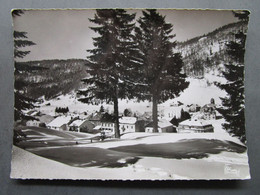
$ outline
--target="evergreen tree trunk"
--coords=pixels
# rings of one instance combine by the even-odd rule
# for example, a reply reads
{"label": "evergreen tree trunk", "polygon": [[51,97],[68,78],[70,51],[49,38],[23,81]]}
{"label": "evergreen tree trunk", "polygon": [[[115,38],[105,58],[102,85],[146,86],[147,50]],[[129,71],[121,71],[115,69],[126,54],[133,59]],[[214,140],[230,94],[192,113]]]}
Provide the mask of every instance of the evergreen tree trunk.
{"label": "evergreen tree trunk", "polygon": [[152,105],[153,132],[158,132],[158,109],[157,107],[159,102],[164,102],[170,99],[177,98],[184,89],[188,87],[189,83],[185,81],[186,75],[182,73],[183,61],[180,53],[174,53],[177,42],[173,40],[175,36],[173,33],[173,25],[165,21],[165,16],[162,15],[154,9],[150,9],[141,12],[144,14],[136,21],[140,24],[135,29],[135,38],[137,41],[141,59],[140,64],[140,71],[142,74],[139,82],[143,84],[142,88],[139,87],[140,92],[137,98],[141,100],[150,100],[152,96]]}
{"label": "evergreen tree trunk", "polygon": [[152,108],[153,114],[152,112],[153,124],[153,132],[156,133],[158,132],[158,116],[157,118],[158,112],[158,103],[157,96],[154,94],[152,98],[153,102]]}
{"label": "evergreen tree trunk", "polygon": [[115,91],[115,96],[113,102],[114,100],[114,108],[115,124],[115,138],[120,138],[119,122],[119,118],[118,103],[118,90],[116,86]]}

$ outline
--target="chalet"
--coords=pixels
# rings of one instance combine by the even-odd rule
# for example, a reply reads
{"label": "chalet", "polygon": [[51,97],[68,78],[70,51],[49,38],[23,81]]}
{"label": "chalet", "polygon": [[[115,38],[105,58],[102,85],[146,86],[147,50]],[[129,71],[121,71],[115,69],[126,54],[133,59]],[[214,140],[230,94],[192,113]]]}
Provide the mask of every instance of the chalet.
{"label": "chalet", "polygon": [[102,114],[100,121],[101,130],[106,130],[111,132],[115,132],[115,124],[116,118],[114,116],[107,113],[103,113],[105,114]]}
{"label": "chalet", "polygon": [[[172,123],[171,123],[166,120],[159,120],[158,123],[158,132],[161,133],[165,133],[176,132],[175,128],[173,127]],[[153,131],[153,122],[148,123],[145,127],[145,132],[152,133]]]}
{"label": "chalet", "polygon": [[119,125],[120,133],[133,132],[144,132],[144,120],[137,120],[137,118],[135,117],[123,117],[119,119]]}
{"label": "chalet", "polygon": [[83,132],[92,132],[95,126],[93,123],[87,120],[82,120],[78,119],[70,123],[69,128],[70,131]]}
{"label": "chalet", "polygon": [[61,116],[56,118],[48,124],[47,125],[48,128],[58,130],[65,130],[63,131],[69,130],[69,122],[70,122],[72,118],[67,116]]}
{"label": "chalet", "polygon": [[201,108],[198,104],[193,104],[186,106],[188,107],[188,111],[191,112],[199,112]]}
{"label": "chalet", "polygon": [[180,125],[177,128],[177,132],[180,133],[199,133],[214,132],[214,126],[213,128],[212,124],[207,123],[206,121],[193,119],[194,120],[189,119],[184,121],[178,124]]}
{"label": "chalet", "polygon": [[40,122],[39,120],[29,120],[26,122],[26,126],[39,126]]}
{"label": "chalet", "polygon": [[211,99],[211,100],[210,104],[207,104],[202,107],[200,111],[201,115],[202,113],[202,118],[206,120],[215,120],[216,118],[216,105],[214,99]]}
{"label": "chalet", "polygon": [[101,112],[97,112],[95,113],[94,113],[88,116],[90,117],[87,117],[87,120],[91,122],[96,126],[101,125],[101,119],[103,115]]}

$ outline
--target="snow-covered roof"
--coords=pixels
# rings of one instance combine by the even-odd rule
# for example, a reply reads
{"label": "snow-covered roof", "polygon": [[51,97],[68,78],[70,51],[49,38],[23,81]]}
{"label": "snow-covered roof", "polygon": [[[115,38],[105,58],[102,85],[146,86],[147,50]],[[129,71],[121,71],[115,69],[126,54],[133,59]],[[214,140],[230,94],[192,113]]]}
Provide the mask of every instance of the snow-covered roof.
{"label": "snow-covered roof", "polygon": [[189,119],[184,121],[183,121],[180,123],[178,124],[180,125],[195,126],[202,126],[211,125],[205,121],[201,120],[198,120],[194,119],[196,120]]}
{"label": "snow-covered roof", "polygon": [[137,118],[135,117],[123,117],[119,119],[119,123],[126,124],[135,124],[137,122]]}
{"label": "snow-covered roof", "polygon": [[100,125],[96,126],[92,129],[94,130],[98,130],[102,128],[102,126]]}
{"label": "snow-covered roof", "polygon": [[43,115],[37,118],[42,122],[46,123],[46,124],[51,122],[54,118],[53,116],[47,115]]}
{"label": "snow-covered roof", "polygon": [[89,115],[88,120],[96,121],[100,121],[102,117],[102,114],[100,112],[96,112],[96,113]]}
{"label": "snow-covered roof", "polygon": [[80,127],[85,121],[83,120],[76,120],[72,122],[69,126],[71,127],[76,126]]}
{"label": "snow-covered roof", "polygon": [[31,110],[26,113],[31,116],[34,116],[39,112],[35,110]]}
{"label": "snow-covered roof", "polygon": [[[166,120],[161,119],[159,120],[158,121],[158,126],[159,128],[163,128],[173,126],[173,124]],[[150,122],[150,123],[145,126],[147,127],[153,127],[153,122]]]}
{"label": "snow-covered roof", "polygon": [[56,127],[60,127],[65,124],[68,124],[70,122],[71,118],[71,117],[66,116],[68,117],[62,116],[60,117],[58,117],[56,118],[47,125],[49,126]]}
{"label": "snow-covered roof", "polygon": [[158,126],[159,128],[163,128],[171,126],[173,126],[172,123],[168,122],[170,121],[163,120],[159,120],[158,122]]}

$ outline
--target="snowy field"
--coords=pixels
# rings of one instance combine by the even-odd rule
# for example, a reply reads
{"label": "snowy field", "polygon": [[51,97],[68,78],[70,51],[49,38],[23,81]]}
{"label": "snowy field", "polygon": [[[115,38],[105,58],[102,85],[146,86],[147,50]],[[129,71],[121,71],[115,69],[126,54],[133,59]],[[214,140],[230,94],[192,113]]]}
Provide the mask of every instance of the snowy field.
{"label": "snowy field", "polygon": [[[246,154],[234,154],[227,152],[212,156],[206,159],[191,159],[185,160],[171,159],[148,157],[144,157],[135,164],[120,168],[104,168],[92,167],[84,168],[74,167],[38,156],[29,152],[14,146],[13,150],[13,154],[11,177],[14,178],[50,179],[100,179],[104,180],[109,179],[131,180],[138,179],[161,180],[178,179],[178,180],[187,179],[250,179]],[[209,170],[211,171],[204,171]]]}
{"label": "snowy field", "polygon": [[103,142],[96,140],[91,143],[90,139],[93,135],[84,133],[66,132],[44,129],[38,129],[27,127],[23,128],[23,132],[29,135],[26,142],[20,144],[19,148],[14,145],[11,178],[18,178],[75,179],[121,179],[125,180],[142,179],[162,180],[181,179],[249,179],[250,177],[246,147],[236,138],[232,137],[221,128],[221,121],[215,121],[214,126],[216,130],[214,133],[192,133],[188,134],[166,133],[130,133],[123,135],[121,139],[108,139]]}
{"label": "snowy field", "polygon": [[[202,134],[191,135],[175,134],[164,134],[149,136],[138,133],[131,133],[122,137],[122,140],[107,140],[103,142],[86,143],[82,143],[75,145],[42,146],[33,148],[27,148],[27,151],[14,146],[13,151],[12,167],[11,178],[25,178],[66,179],[121,179],[125,180],[142,179],[162,180],[167,179],[250,179],[247,155],[245,147],[231,142],[232,138],[224,141],[218,141],[218,136],[211,135],[203,138]],[[51,140],[40,140],[46,143]]]}
{"label": "snowy field", "polygon": [[[206,121],[214,126],[214,133],[130,133],[122,135],[120,139],[107,139],[101,142],[98,134],[78,133],[74,132],[53,130],[44,128],[30,127],[23,127],[21,131],[27,135],[24,141],[18,143],[13,149],[12,169],[11,174],[11,178],[58,179],[121,179],[126,180],[147,179],[151,180],[212,179],[250,179],[247,152],[245,145],[236,138],[231,136],[223,129],[221,124],[225,122],[224,119]],[[189,78],[190,84],[188,88],[181,93],[179,97],[174,100],[169,100],[159,105],[158,108],[159,112],[165,109],[171,109],[173,102],[180,101],[185,105],[196,104],[202,106],[209,103],[212,97],[215,99],[216,104],[221,104],[220,97],[227,95],[212,83],[216,81],[224,82],[221,77],[211,75],[207,76],[203,79],[195,79]],[[54,111],[56,107],[68,107],[70,113],[76,116],[82,115],[86,111],[88,115],[99,110],[101,105],[89,105],[78,102],[74,91],[69,94],[58,96],[57,98],[43,102],[38,109],[41,113],[55,116]],[[151,102],[138,102],[135,100],[119,100],[119,110],[121,113],[127,108],[137,113],[152,112]],[[113,112],[113,105],[103,104],[105,111]]]}

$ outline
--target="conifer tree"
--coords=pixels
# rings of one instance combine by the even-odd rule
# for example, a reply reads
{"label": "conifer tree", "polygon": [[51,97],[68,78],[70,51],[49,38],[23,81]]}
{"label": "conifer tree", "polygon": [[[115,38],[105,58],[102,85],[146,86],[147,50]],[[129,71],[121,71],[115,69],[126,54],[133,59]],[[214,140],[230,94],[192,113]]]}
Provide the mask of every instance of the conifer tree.
{"label": "conifer tree", "polygon": [[84,95],[79,100],[85,103],[90,103],[98,99],[107,103],[114,103],[115,129],[115,137],[120,138],[118,111],[118,98],[134,98],[134,92],[133,87],[135,84],[135,78],[138,77],[139,71],[139,62],[136,45],[133,40],[133,30],[135,25],[133,22],[136,14],[128,14],[124,9],[104,9],[100,10],[96,10],[95,19],[88,19],[97,26],[90,28],[100,36],[93,38],[93,44],[95,48],[87,51],[91,54],[88,58],[90,62],[88,65],[88,72],[91,76],[82,81],[88,85],[87,89],[79,91],[79,95]]}
{"label": "conifer tree", "polygon": [[102,113],[105,111],[103,105],[101,105],[99,112]]}
{"label": "conifer tree", "polygon": [[[19,77],[23,72],[34,71],[38,69],[40,69],[40,67],[36,67],[30,66],[26,64],[22,64],[16,61],[16,59],[23,58],[31,52],[29,51],[25,51],[20,49],[29,46],[35,45],[36,44],[31,41],[27,40],[27,34],[26,32],[14,31],[13,35],[14,37],[14,50],[15,66],[15,70],[14,75],[15,73],[14,94],[15,98],[14,109],[14,117],[15,121],[23,119],[34,119],[34,117],[29,116],[24,113],[24,111],[30,109],[34,108],[34,104],[35,100],[31,98],[30,98],[25,95],[26,87],[28,84]],[[15,17],[19,16],[24,13],[22,10],[13,10],[12,13],[13,17]]]}
{"label": "conifer tree", "polygon": [[[246,29],[242,29],[234,35],[235,41],[231,41],[226,44],[227,48],[227,53],[229,57],[229,62],[225,66],[225,70],[223,74],[227,81],[227,83],[218,85],[219,87],[227,92],[227,96],[224,98],[222,98],[222,102],[223,108],[217,110],[222,114],[226,121],[223,126],[231,135],[236,136],[243,142],[246,143],[245,130],[245,118],[244,114],[245,108],[244,85],[244,59],[245,49],[246,33]],[[248,23],[249,13],[248,11],[242,11],[240,12],[234,12],[234,15],[247,24]]]}
{"label": "conifer tree", "polygon": [[144,92],[140,93],[139,99],[151,100],[153,104],[153,110],[152,108],[153,118],[153,128],[154,132],[158,132],[158,120],[157,116],[158,108],[158,103],[163,102],[171,98],[177,97],[181,91],[188,87],[188,84],[185,80],[186,75],[182,73],[183,61],[180,53],[174,53],[174,49],[177,43],[172,39],[176,36],[172,34],[173,29],[173,25],[165,21],[165,17],[160,14],[155,10],[147,10],[142,12],[143,16],[138,20],[139,26],[135,30],[141,57],[142,59],[143,70],[142,83],[146,84],[140,89]]}

